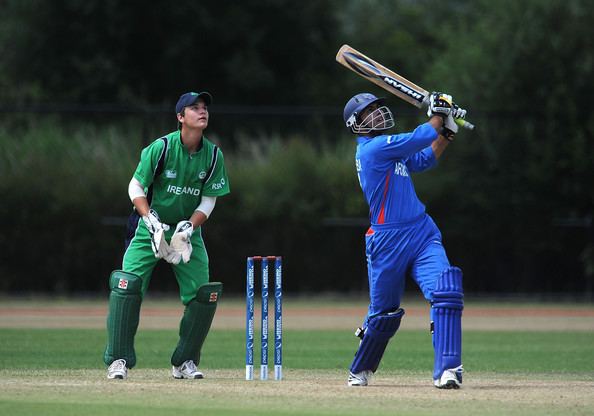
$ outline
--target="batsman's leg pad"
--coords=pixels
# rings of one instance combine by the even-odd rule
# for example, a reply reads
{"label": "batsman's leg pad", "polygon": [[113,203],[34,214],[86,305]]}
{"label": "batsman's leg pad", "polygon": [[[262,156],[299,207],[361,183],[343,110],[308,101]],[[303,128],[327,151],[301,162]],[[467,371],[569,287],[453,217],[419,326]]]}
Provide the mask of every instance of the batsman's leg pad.
{"label": "batsman's leg pad", "polygon": [[223,288],[223,284],[218,282],[212,282],[199,286],[196,297],[187,304],[180,324],[179,335],[179,341],[171,359],[171,364],[175,366],[179,366],[184,362],[188,360],[193,360],[198,366],[200,359],[200,351],[208,333],[215,314],[218,300],[222,293]]}
{"label": "batsman's leg pad", "polygon": [[369,319],[363,337],[350,368],[350,371],[355,374],[367,370],[376,371],[382,358],[387,345],[391,337],[395,334],[399,327],[402,317],[405,313],[403,309],[399,309],[395,311],[385,314],[375,316]]}
{"label": "batsman's leg pad", "polygon": [[118,359],[124,359],[128,368],[134,367],[136,363],[136,357],[134,347],[134,338],[138,327],[140,310],[142,298],[141,295],[142,279],[137,275],[119,270],[116,270],[111,273],[109,280],[110,295],[109,300],[109,309],[107,319],[108,342],[104,355],[104,361],[106,365],[110,365],[114,361]]}
{"label": "batsman's leg pad", "polygon": [[462,270],[456,267],[449,267],[443,271],[436,283],[436,287],[433,293],[431,316],[433,320],[432,325],[434,353],[435,351],[434,371],[433,378],[436,379],[440,378],[444,370],[455,368],[461,365],[462,335],[461,319],[463,307]]}

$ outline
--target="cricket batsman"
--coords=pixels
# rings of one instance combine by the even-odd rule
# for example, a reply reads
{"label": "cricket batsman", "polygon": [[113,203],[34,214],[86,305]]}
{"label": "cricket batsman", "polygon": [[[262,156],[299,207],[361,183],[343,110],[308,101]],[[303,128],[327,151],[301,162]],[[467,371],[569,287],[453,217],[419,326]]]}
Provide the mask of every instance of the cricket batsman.
{"label": "cricket batsman", "polygon": [[185,308],[180,324],[178,344],[171,357],[172,375],[178,379],[200,379],[204,376],[198,369],[201,348],[209,331],[215,312],[218,299],[222,292],[222,283],[209,281],[208,257],[201,233],[201,226],[211,215],[218,197],[230,193],[229,183],[221,150],[203,135],[209,121],[208,107],[213,97],[207,92],[181,94],[175,108],[179,129],[155,141],[142,150],[139,164],[129,184],[129,196],[135,208],[128,225],[128,236],[121,270],[112,271],[109,281],[110,294],[107,321],[108,340],[104,356],[108,379],[126,379],[128,371],[136,365],[134,338],[138,327],[141,303],[148,287],[154,267],[161,258],[171,264],[179,287],[180,298]]}
{"label": "cricket batsman", "polygon": [[461,318],[463,306],[462,272],[458,267],[451,266],[442,243],[441,233],[417,196],[410,174],[433,168],[448,145],[453,141],[458,128],[453,118],[465,118],[466,111],[453,104],[452,96],[442,93],[431,93],[428,112],[429,120],[411,132],[398,134],[386,133],[395,125],[392,111],[384,105],[384,100],[369,93],[360,93],[351,98],[344,107],[344,120],[350,131],[358,136],[355,162],[360,185],[370,209],[370,227],[365,235],[370,302],[363,326],[355,333],[361,340],[351,365],[347,385],[352,386],[366,386],[378,367],[388,342],[398,329],[405,312],[400,306],[407,274],[411,276],[431,305],[431,328],[434,351],[433,383],[439,389],[458,389],[462,383],[461,340]]}

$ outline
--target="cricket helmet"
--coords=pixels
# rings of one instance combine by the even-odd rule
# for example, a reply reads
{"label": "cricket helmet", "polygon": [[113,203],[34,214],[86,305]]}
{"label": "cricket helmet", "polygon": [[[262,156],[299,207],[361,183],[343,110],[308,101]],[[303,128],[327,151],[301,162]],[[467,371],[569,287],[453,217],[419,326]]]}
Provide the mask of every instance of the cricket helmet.
{"label": "cricket helmet", "polygon": [[[346,104],[343,112],[343,116],[345,124],[354,133],[368,133],[372,131],[382,131],[394,127],[394,120],[393,115],[389,108],[384,105],[385,98],[381,97],[379,98],[370,93],[359,93],[351,98]],[[361,113],[369,106],[376,103],[380,106],[372,112],[362,121],[360,118]]]}

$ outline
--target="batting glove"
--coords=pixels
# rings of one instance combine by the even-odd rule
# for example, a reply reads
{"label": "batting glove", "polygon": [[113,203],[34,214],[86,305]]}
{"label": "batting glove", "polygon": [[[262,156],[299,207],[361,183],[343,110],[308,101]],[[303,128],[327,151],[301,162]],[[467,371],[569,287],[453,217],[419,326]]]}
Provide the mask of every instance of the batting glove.
{"label": "batting glove", "polygon": [[444,120],[443,130],[441,133],[448,141],[452,142],[454,139],[454,135],[458,132],[458,128],[459,128],[455,121],[453,116],[450,113]]}
{"label": "batting glove", "polygon": [[439,92],[432,92],[429,98],[429,107],[427,113],[429,117],[436,115],[438,115],[445,119],[447,117],[451,114],[453,101],[451,95]]}
{"label": "batting glove", "polygon": [[161,223],[160,219],[156,211],[152,209],[150,209],[148,214],[142,217],[146,227],[149,232],[151,240],[151,247],[156,258],[164,258],[169,252],[169,247],[165,239],[164,232],[171,228],[166,224]]}
{"label": "batting glove", "polygon": [[464,119],[466,115],[467,111],[464,109],[458,106],[457,104],[453,103],[452,110],[452,115],[454,119]]}

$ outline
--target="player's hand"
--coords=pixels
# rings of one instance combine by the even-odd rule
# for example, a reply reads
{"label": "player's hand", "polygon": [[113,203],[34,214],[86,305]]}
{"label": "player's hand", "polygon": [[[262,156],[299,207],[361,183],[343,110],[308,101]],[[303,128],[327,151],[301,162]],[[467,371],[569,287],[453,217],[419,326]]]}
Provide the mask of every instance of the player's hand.
{"label": "player's hand", "polygon": [[429,117],[436,115],[438,115],[445,119],[447,117],[451,114],[453,101],[451,95],[439,92],[432,92],[429,98],[429,105],[427,113]]}
{"label": "player's hand", "polygon": [[178,264],[182,261],[187,264],[191,258],[192,248],[191,237],[193,233],[193,224],[189,221],[185,220],[179,222],[176,227],[174,234],[171,239],[170,248],[170,253],[166,258],[167,261],[173,264]]}
{"label": "player's hand", "polygon": [[148,214],[142,218],[149,232],[151,240],[151,246],[156,258],[164,258],[169,252],[169,247],[164,236],[164,231],[168,231],[170,227],[166,224],[161,223],[160,219],[156,211],[150,209]]}

